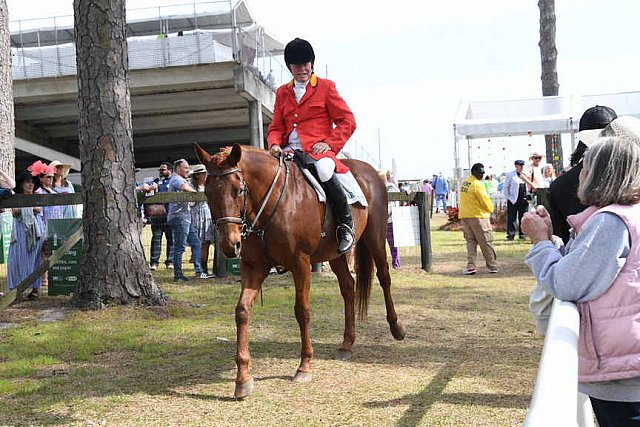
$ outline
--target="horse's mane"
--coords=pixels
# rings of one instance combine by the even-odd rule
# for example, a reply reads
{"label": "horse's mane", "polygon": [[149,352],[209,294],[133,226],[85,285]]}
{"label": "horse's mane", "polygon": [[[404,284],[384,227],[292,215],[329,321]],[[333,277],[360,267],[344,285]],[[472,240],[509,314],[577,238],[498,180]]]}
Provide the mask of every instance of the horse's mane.
{"label": "horse's mane", "polygon": [[[220,148],[219,152],[211,156],[211,160],[215,165],[221,167],[228,158],[234,146],[226,146]],[[243,152],[249,151],[267,153],[265,150],[257,147],[249,146],[245,145],[241,145]]]}

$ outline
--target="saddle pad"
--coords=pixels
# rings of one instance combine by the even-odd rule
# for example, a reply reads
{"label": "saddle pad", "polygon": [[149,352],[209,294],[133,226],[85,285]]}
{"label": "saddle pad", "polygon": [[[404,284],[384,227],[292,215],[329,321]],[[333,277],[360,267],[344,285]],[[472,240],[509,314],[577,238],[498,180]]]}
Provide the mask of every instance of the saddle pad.
{"label": "saddle pad", "polygon": [[[350,170],[349,172],[342,174],[336,174],[336,176],[340,182],[346,195],[348,204],[360,203],[363,207],[367,207],[368,203],[363,192]],[[301,170],[309,182],[314,188],[318,197],[318,200],[322,203],[326,203],[326,194],[318,181],[309,170],[305,168],[301,168]]]}

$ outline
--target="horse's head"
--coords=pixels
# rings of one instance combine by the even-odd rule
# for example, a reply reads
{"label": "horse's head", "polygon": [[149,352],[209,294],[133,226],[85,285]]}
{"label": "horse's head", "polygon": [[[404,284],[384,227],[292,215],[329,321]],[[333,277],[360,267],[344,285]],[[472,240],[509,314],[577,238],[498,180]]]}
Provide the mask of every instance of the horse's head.
{"label": "horse's head", "polygon": [[195,143],[194,148],[199,161],[206,166],[208,175],[205,187],[205,191],[212,216],[217,226],[219,243],[221,249],[228,258],[238,257],[241,251],[242,229],[245,219],[247,198],[245,182],[239,164],[243,148],[237,143],[231,148],[222,148],[219,153],[212,155]]}

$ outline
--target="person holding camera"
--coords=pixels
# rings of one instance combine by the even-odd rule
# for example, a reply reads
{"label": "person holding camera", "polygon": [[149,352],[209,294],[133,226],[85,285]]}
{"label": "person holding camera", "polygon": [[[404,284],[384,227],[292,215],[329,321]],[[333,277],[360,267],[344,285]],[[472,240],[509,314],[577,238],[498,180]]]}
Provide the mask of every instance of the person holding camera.
{"label": "person holding camera", "polygon": [[528,208],[527,191],[527,183],[526,178],[523,173],[525,162],[522,160],[517,160],[514,162],[515,170],[506,174],[503,190],[504,197],[507,199],[507,240],[514,240],[517,229],[520,239],[524,239],[524,235],[520,227],[523,215],[527,212]]}
{"label": "person holding camera", "polygon": [[7,173],[0,169],[0,198],[6,198],[10,197],[13,193],[13,189],[15,188],[16,184],[13,178],[8,175]]}
{"label": "person holding camera", "polygon": [[[147,217],[151,225],[152,235],[150,253],[150,270],[157,270],[159,265],[162,248],[162,237],[164,233],[166,241],[165,260],[165,267],[173,270],[173,237],[172,232],[167,220],[167,206],[164,204],[145,204],[145,217]],[[160,176],[154,180],[156,187],[156,192],[160,193],[168,191],[168,187],[173,171],[173,165],[169,162],[164,161],[160,165],[158,171]]]}

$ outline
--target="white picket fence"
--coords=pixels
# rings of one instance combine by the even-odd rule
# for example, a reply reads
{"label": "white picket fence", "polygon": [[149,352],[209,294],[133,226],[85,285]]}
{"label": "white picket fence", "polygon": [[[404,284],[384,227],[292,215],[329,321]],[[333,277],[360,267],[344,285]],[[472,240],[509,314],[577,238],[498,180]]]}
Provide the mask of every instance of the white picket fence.
{"label": "white picket fence", "polygon": [[570,302],[554,299],[552,311],[546,334],[534,392],[530,408],[525,420],[524,427],[594,427],[592,408],[588,397],[577,392],[578,380],[578,359],[577,350],[579,331],[579,315],[576,305]]}

